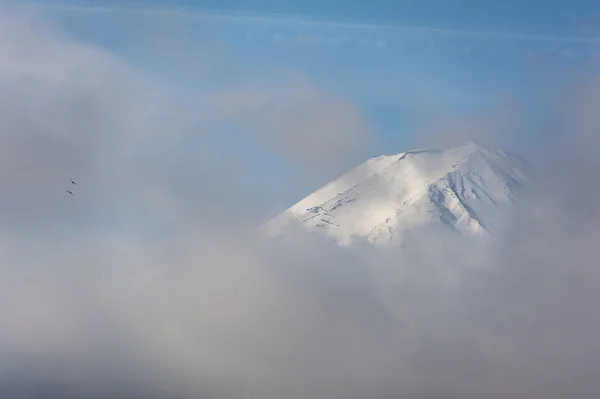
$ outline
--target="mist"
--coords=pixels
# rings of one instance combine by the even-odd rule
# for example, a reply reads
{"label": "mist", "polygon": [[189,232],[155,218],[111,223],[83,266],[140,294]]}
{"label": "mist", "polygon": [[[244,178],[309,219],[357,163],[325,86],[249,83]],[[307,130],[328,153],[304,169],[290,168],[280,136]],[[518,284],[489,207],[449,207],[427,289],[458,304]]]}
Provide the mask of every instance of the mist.
{"label": "mist", "polygon": [[[547,107],[557,122],[553,138],[528,157],[534,165],[531,182],[509,229],[484,251],[456,238],[436,235],[406,251],[336,248],[300,232],[290,243],[268,242],[255,231],[267,211],[261,207],[261,193],[244,183],[244,168],[231,155],[211,152],[219,147],[219,126],[232,122],[249,128],[245,133],[314,174],[315,165],[333,174],[360,158],[372,138],[365,117],[347,100],[323,90],[296,71],[283,73],[273,86],[236,87],[193,98],[204,112],[188,107],[190,97],[106,50],[75,41],[34,10],[10,9],[0,17],[0,151],[2,196],[0,203],[0,395],[7,398],[219,398],[434,399],[584,399],[600,397],[600,317],[594,307],[600,302],[599,237],[598,172],[600,84],[593,64],[565,94],[562,86]],[[484,141],[501,142],[521,126],[520,114],[510,104],[488,118],[460,120],[444,134],[424,134],[423,140],[434,146],[465,140],[467,132],[485,132]],[[317,150],[322,142],[344,142],[335,159]],[[190,155],[181,151],[192,144],[198,149]],[[69,177],[80,183],[71,187]]]}

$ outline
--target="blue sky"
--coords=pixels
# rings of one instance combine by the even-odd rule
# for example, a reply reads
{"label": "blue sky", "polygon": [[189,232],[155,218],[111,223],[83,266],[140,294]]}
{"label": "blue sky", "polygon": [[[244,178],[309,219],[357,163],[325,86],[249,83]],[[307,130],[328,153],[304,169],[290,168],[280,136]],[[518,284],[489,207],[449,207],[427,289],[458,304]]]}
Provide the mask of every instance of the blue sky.
{"label": "blue sky", "polygon": [[[592,1],[555,1],[552,6],[542,0],[526,1],[361,1],[216,1],[84,1],[68,0],[44,3],[44,11],[76,38],[101,46],[175,86],[190,92],[239,84],[260,84],[283,70],[293,70],[306,74],[321,90],[343,97],[356,106],[368,122],[375,142],[371,155],[404,151],[419,143],[417,115],[423,112],[441,112],[448,115],[476,115],[510,97],[527,110],[531,128],[505,144],[524,153],[547,133],[538,128],[544,116],[544,89],[551,83],[571,79],[574,68],[586,64],[600,40],[600,33],[594,26],[600,15],[600,7]],[[247,182],[263,185],[274,197],[275,202],[288,205],[334,176],[327,173],[315,176],[291,163],[284,157],[231,133],[217,148],[247,158]],[[167,49],[177,41],[181,48],[174,59],[145,46],[150,42],[163,39],[168,35]],[[223,60],[207,64],[203,57],[213,60],[222,56]],[[235,136],[239,145],[235,148],[230,144]],[[220,61],[234,68],[222,68]],[[197,68],[205,68],[199,78]]]}

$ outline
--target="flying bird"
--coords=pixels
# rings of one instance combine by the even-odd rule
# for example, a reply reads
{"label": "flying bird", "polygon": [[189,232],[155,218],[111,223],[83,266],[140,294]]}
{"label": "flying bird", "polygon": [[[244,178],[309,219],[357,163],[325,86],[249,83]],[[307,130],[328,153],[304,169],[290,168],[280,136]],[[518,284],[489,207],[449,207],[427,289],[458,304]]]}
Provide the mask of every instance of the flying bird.
{"label": "flying bird", "polygon": [[79,184],[75,182],[71,179],[70,178],[71,183],[75,185],[77,185]]}
{"label": "flying bird", "polygon": [[65,191],[67,192],[73,196],[75,195],[71,192],[72,191],[67,190]]}

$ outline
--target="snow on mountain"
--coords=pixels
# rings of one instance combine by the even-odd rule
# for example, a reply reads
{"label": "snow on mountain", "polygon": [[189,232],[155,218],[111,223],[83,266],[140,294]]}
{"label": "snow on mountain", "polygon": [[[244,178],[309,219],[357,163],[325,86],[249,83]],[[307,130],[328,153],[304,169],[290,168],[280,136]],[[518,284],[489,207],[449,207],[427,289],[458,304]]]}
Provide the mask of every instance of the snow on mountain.
{"label": "snow on mountain", "polygon": [[514,204],[518,190],[526,181],[527,163],[520,157],[505,151],[491,149],[473,142],[468,142],[459,146],[443,150],[415,150],[393,155],[386,155],[372,158],[316,191],[263,226],[270,237],[283,237],[289,229],[300,226],[341,245],[349,245],[358,241],[365,241],[378,245],[403,245],[407,240],[418,237],[433,229],[449,230],[464,236],[489,236],[500,230]]}

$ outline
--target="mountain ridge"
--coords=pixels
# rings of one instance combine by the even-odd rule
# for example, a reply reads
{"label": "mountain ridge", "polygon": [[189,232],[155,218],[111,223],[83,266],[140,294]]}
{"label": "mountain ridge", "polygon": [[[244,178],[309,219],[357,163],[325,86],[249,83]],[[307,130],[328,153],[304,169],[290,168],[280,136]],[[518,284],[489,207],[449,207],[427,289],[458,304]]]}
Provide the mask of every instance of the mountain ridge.
{"label": "mountain ridge", "polygon": [[460,145],[445,149],[417,149],[390,155],[383,155],[372,157],[320,188],[265,224],[264,229],[269,237],[283,237],[290,226],[301,226],[308,231],[341,245],[347,246],[357,241],[364,241],[378,245],[400,245],[432,229],[440,229],[466,236],[482,236],[491,235],[500,230],[512,206],[519,190],[527,181],[528,162],[516,154],[488,147],[473,141],[469,141]]}

